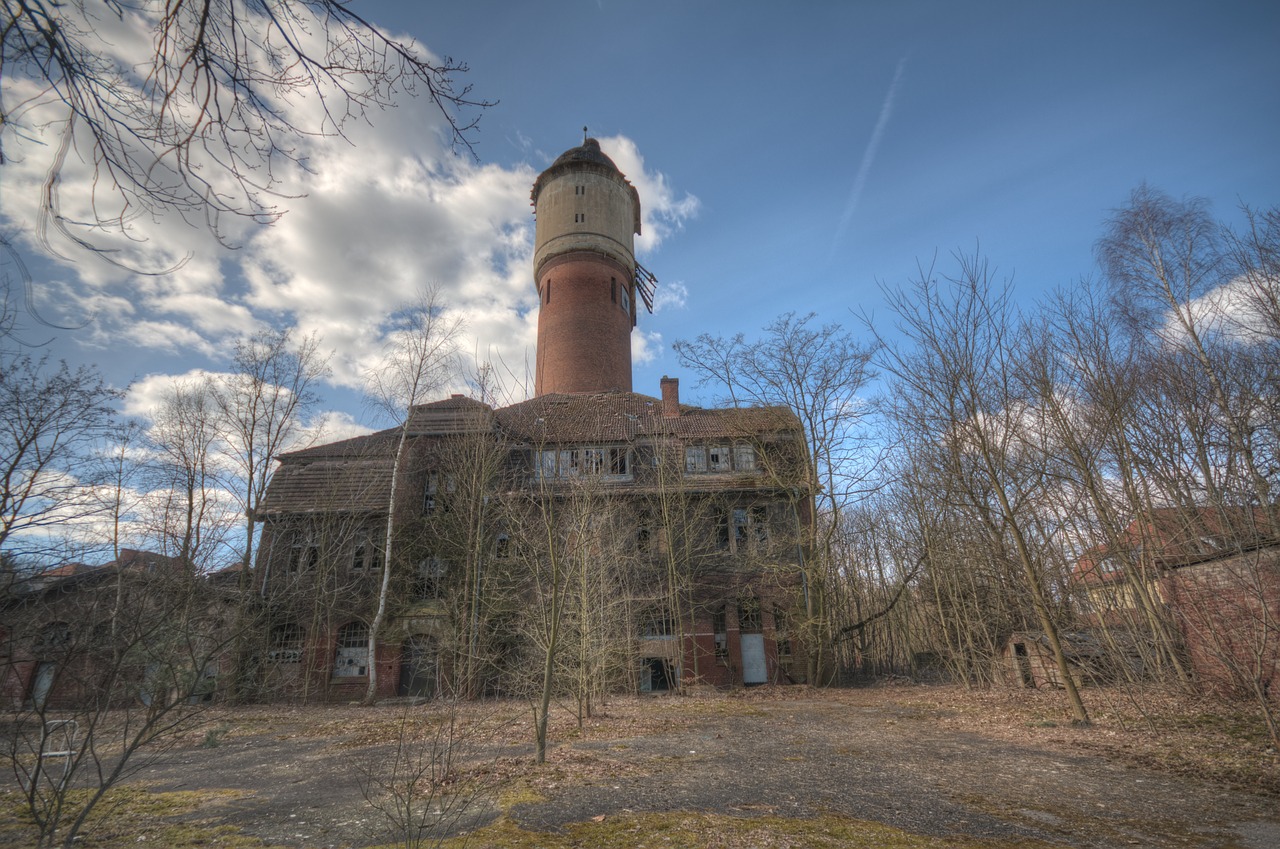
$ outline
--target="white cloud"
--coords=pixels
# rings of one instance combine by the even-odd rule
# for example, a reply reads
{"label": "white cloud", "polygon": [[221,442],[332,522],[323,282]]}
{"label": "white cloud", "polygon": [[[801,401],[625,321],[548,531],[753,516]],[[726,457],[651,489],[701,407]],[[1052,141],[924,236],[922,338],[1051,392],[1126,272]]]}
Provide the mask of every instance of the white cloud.
{"label": "white cloud", "polygon": [[634,141],[624,136],[598,138],[602,149],[636,188],[640,196],[642,215],[642,234],[637,238],[635,248],[638,255],[650,253],[668,236],[681,229],[686,221],[696,216],[700,207],[699,198],[687,193],[680,195],[671,187],[665,175],[660,172],[648,172],[644,166],[644,159]]}
{"label": "white cloud", "polygon": [[687,303],[688,289],[682,281],[659,282],[655,295],[653,309],[655,314],[669,309],[674,310],[683,309]]}
{"label": "white cloud", "polygon": [[645,331],[638,328],[632,331],[631,340],[632,361],[636,364],[646,364],[654,361],[661,357],[665,349],[662,334],[655,331]]}
{"label": "white cloud", "polygon": [[[321,348],[333,351],[333,384],[357,389],[382,352],[383,319],[425,287],[434,286],[465,321],[464,368],[455,392],[480,363],[492,362],[514,398],[527,392],[536,340],[537,295],[530,275],[534,224],[528,197],[538,166],[478,164],[449,150],[446,124],[429,98],[406,99],[344,127],[345,138],[307,136],[296,140],[296,153],[307,167],[286,164],[272,172],[281,182],[287,214],[269,227],[231,216],[217,222],[222,234],[240,249],[229,252],[204,225],[175,215],[131,219],[124,232],[99,234],[113,255],[85,254],[54,233],[51,246],[65,257],[59,281],[40,287],[44,300],[76,308],[56,310],[70,322],[93,319],[77,336],[78,343],[105,351],[128,345],[161,353],[169,370],[187,377],[224,366],[234,341],[267,325],[321,335]],[[5,139],[16,159],[5,164],[3,217],[7,226],[23,229],[23,241],[36,248],[38,239],[32,230],[61,112],[52,106],[26,116],[31,132],[28,142]],[[599,140],[640,193],[644,217],[636,253],[650,252],[698,212],[698,198],[676,191],[662,173],[647,169],[636,143],[623,135]],[[59,184],[65,212],[77,220],[91,220],[93,165],[75,158],[74,150]],[[112,47],[122,56],[140,56],[151,47],[150,35],[137,17],[111,24]],[[296,126],[317,126],[325,120],[320,97],[274,102]],[[127,407],[137,415],[155,405],[157,387],[172,377],[152,374],[133,387]],[[679,283],[659,287],[657,309],[681,307],[687,292]],[[660,336],[636,334],[636,362],[648,362],[660,349]],[[175,267],[169,275],[139,275],[129,268]],[[518,147],[534,157],[533,142],[516,132]],[[21,93],[22,80],[5,79],[6,95]]]}

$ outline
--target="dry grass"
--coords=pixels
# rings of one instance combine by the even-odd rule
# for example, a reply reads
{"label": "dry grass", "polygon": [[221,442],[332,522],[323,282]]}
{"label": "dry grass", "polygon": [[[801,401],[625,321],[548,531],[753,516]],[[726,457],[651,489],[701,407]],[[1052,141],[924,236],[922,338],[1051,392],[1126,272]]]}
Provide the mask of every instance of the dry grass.
{"label": "dry grass", "polygon": [[1116,687],[1084,689],[1083,694],[1093,722],[1089,727],[1074,727],[1063,693],[1052,690],[968,690],[959,686],[880,686],[832,693],[863,705],[899,706],[946,727],[1013,742],[1080,750],[1151,770],[1206,779],[1217,783],[1280,796],[1280,754],[1272,746],[1261,720],[1249,705],[1155,688],[1137,691]]}

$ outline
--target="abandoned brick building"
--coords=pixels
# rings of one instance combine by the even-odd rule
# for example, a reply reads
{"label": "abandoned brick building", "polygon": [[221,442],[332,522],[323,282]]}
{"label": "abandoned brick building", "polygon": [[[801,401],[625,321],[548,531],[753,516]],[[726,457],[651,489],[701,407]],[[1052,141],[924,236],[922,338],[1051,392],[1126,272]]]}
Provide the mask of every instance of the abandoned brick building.
{"label": "abandoned brick building", "polygon": [[[1193,675],[1212,688],[1254,695],[1253,686],[1280,700],[1280,647],[1274,637],[1275,610],[1280,609],[1280,540],[1273,511],[1260,508],[1158,508],[1132,521],[1112,544],[1089,549],[1078,561],[1071,578],[1084,621],[1112,641],[1148,641],[1151,630],[1164,630]],[[1126,652],[1131,664],[1152,663],[1135,650]]]}
{"label": "abandoned brick building", "polygon": [[[803,681],[805,667],[795,629],[804,621],[800,530],[812,509],[809,464],[800,420],[786,408],[706,409],[680,404],[678,380],[664,377],[657,396],[632,392],[630,337],[641,301],[651,305],[653,277],[634,261],[633,240],[641,221],[638,193],[594,139],[586,139],[540,174],[531,192],[536,220],[534,274],[540,301],[534,398],[499,408],[460,395],[409,409],[402,453],[400,428],[285,454],[258,513],[264,529],[254,576],[271,618],[259,677],[269,693],[342,700],[362,696],[368,681],[370,627],[384,568],[392,582],[391,607],[376,644],[378,693],[424,695],[443,687],[466,693],[515,692],[544,657],[549,633],[561,640],[564,676],[593,676],[600,686],[655,691],[697,682],[718,686]],[[384,545],[394,486],[391,556]]]}

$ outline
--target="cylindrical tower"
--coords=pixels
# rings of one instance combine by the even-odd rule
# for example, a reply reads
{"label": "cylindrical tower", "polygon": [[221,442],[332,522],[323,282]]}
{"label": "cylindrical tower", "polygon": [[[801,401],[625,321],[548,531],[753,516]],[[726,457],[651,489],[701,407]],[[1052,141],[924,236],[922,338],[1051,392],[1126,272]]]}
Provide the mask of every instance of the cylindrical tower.
{"label": "cylindrical tower", "polygon": [[535,375],[535,395],[632,390],[630,334],[636,322],[636,266],[633,250],[633,235],[641,232],[641,217],[638,193],[594,139],[586,138],[582,146],[566,151],[536,179],[531,195],[537,224],[533,274],[540,298]]}

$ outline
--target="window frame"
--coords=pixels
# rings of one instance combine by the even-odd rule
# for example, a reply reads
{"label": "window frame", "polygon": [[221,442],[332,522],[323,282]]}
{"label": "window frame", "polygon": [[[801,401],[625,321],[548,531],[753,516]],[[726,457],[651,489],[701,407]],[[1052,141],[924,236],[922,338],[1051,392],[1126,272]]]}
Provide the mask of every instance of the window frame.
{"label": "window frame", "polygon": [[336,638],[331,677],[335,679],[351,680],[368,677],[369,625],[359,620],[352,620],[339,628]]}

